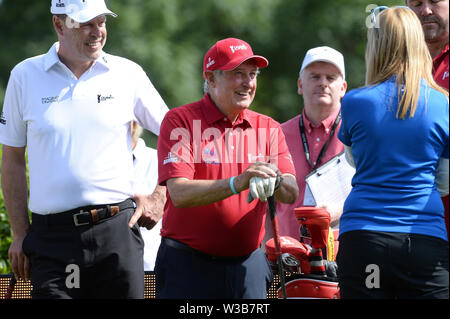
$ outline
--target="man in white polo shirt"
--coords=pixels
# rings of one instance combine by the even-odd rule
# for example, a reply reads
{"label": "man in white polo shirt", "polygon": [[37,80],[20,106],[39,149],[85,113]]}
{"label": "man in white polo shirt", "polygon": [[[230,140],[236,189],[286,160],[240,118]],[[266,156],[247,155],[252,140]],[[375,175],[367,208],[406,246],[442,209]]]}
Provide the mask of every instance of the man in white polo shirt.
{"label": "man in white polo shirt", "polygon": [[[14,237],[9,252],[10,263],[17,278],[31,279],[33,298],[143,298],[143,243],[138,224],[150,227],[156,223],[151,210],[160,195],[133,195],[133,167],[131,141],[131,123],[135,120],[142,126],[158,135],[161,122],[168,108],[140,66],[126,59],[107,54],[102,50],[106,40],[106,15],[117,16],[106,7],[104,0],[53,0],[51,5],[52,21],[59,40],[46,54],[28,59],[18,64],[12,71],[6,92],[3,113],[3,120],[0,124],[0,141],[3,145],[2,172],[2,187]],[[25,149],[28,153],[30,188],[29,209],[33,212],[31,228],[28,215]]]}

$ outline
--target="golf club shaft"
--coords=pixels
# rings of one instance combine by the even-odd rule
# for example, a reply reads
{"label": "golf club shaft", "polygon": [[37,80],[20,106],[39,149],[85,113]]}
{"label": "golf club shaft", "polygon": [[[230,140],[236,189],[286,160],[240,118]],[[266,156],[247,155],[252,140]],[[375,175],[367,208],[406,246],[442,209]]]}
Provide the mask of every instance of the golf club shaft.
{"label": "golf club shaft", "polygon": [[277,260],[278,268],[283,299],[286,299],[287,296],[286,291],[284,273],[283,264],[281,256],[282,254],[280,242],[280,238],[278,230],[278,225],[276,217],[276,208],[275,199],[273,195],[268,198],[269,212],[271,220],[273,235],[275,246],[277,256]]}

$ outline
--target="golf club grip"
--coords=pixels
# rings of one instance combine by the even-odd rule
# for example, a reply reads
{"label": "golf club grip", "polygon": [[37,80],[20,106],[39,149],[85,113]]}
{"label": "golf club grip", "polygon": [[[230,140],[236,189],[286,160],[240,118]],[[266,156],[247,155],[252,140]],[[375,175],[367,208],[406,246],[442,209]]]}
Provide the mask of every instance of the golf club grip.
{"label": "golf club grip", "polygon": [[12,297],[13,292],[17,281],[14,274],[13,274],[11,278],[5,295],[5,299],[11,299]]}
{"label": "golf club grip", "polygon": [[274,195],[273,195],[268,198],[269,213],[272,221],[275,217],[276,215],[276,205]]}

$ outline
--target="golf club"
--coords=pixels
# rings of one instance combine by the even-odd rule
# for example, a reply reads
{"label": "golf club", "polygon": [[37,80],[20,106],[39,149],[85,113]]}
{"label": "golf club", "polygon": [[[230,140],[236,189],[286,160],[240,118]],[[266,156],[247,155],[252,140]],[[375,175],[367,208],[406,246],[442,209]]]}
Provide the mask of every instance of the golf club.
{"label": "golf club", "polygon": [[282,296],[285,300],[287,296],[285,284],[284,270],[283,267],[282,254],[278,229],[278,225],[276,217],[276,207],[274,195],[273,195],[268,198],[269,213],[271,221],[272,228],[274,241],[276,250],[278,269],[282,291]]}

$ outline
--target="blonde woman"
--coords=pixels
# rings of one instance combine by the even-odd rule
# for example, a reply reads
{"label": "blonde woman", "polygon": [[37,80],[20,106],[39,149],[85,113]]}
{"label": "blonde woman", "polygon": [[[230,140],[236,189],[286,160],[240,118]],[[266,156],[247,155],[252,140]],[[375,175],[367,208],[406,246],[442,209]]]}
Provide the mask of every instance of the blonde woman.
{"label": "blonde woman", "polygon": [[354,164],[356,171],[352,182],[353,188],[344,205],[344,211],[340,221],[340,246],[337,258],[341,293],[341,298],[449,298],[448,245],[441,195],[448,194],[449,120],[448,93],[434,82],[432,75],[432,61],[424,39],[422,27],[414,12],[405,7],[386,8],[381,6],[371,13],[372,24],[369,28],[366,52],[366,86],[347,93],[342,102],[342,123],[338,136],[345,146],[349,161]]}

